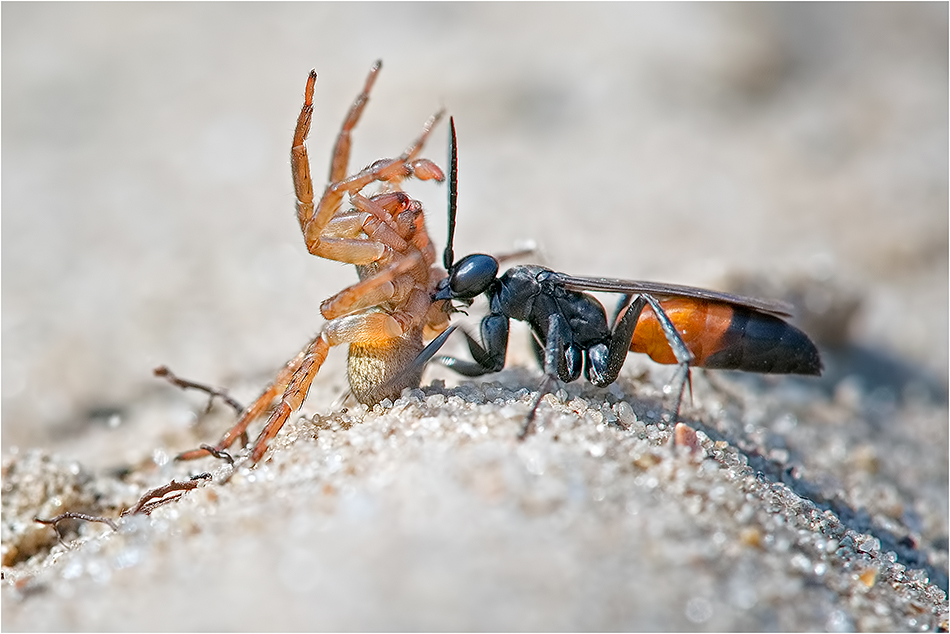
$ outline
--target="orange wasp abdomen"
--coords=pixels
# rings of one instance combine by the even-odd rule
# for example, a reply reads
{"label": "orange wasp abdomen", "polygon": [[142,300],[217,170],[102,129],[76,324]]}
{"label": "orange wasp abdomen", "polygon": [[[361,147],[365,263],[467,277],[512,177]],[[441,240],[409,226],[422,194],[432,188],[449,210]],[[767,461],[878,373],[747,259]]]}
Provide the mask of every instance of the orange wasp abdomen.
{"label": "orange wasp abdomen", "polygon": [[[695,357],[690,366],[717,369],[728,369],[764,373],[820,374],[821,364],[817,349],[808,337],[795,327],[770,314],[730,303],[693,298],[672,298],[659,301],[661,306],[674,325],[686,346]],[[664,364],[678,363],[659,322],[652,310],[648,308],[640,315],[629,350],[649,355],[654,361]]]}

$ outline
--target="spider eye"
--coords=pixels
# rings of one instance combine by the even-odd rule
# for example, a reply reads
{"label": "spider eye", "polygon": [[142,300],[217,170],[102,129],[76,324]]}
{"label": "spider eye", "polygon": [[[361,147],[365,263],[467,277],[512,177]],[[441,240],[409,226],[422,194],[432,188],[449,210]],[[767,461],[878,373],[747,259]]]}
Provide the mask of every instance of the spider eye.
{"label": "spider eye", "polygon": [[483,254],[471,254],[463,258],[454,265],[449,273],[449,286],[455,298],[473,298],[487,290],[496,277],[499,266],[497,260],[491,256]]}

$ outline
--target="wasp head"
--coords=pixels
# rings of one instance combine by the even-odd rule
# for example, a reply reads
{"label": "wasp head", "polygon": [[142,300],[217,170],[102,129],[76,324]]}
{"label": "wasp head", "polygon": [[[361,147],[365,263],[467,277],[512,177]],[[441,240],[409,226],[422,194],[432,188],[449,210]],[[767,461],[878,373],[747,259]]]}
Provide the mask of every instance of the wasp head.
{"label": "wasp head", "polygon": [[497,260],[493,257],[485,254],[472,254],[464,257],[450,267],[448,271],[448,276],[439,282],[434,299],[439,300],[468,300],[469,305],[472,299],[488,290],[495,280],[499,267]]}

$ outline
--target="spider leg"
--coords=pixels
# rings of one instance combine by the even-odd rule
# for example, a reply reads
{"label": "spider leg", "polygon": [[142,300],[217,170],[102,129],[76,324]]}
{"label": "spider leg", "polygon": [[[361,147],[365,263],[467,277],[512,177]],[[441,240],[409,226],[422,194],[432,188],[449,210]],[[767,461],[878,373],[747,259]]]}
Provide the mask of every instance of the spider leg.
{"label": "spider leg", "polygon": [[[249,424],[262,416],[276,399],[276,403],[252,448],[251,463],[261,461],[269,443],[294,411],[300,407],[332,345],[350,344],[348,367],[351,391],[363,403],[375,403],[419,380],[399,374],[422,349],[423,334],[435,336],[449,326],[444,302],[432,303],[431,290],[443,275],[432,269],[436,254],[426,233],[421,205],[397,188],[402,179],[445,180],[442,171],[431,161],[417,157],[442,112],[428,118],[419,137],[397,158],[380,160],[347,177],[353,128],[358,124],[382,64],[376,61],[349,110],[336,139],[331,159],[330,181],[316,205],[306,143],[312,121],[316,72],[309,73],[291,147],[291,165],[298,221],[310,254],[357,265],[361,280],[323,302],[320,310],[328,320],[314,339],[282,369],[271,385],[248,407],[215,447],[186,452],[179,457],[186,460],[225,450],[246,435]],[[367,197],[360,191],[374,182],[382,183],[382,193]],[[348,197],[354,209],[340,213],[343,197]]]}
{"label": "spider leg", "polygon": [[[356,209],[338,213],[330,219],[324,229],[317,252],[321,257],[357,265],[365,265],[391,258],[396,253],[405,254],[413,247],[407,240],[412,238],[418,229],[414,223],[400,222],[398,214],[411,209],[413,201],[400,192],[400,197],[388,197],[381,202],[355,192],[349,197]],[[397,212],[397,217],[393,217],[393,212]],[[434,255],[429,259],[434,261]]]}
{"label": "spider leg", "polygon": [[400,157],[401,161],[413,161],[424,145],[431,131],[444,115],[444,109],[441,109],[431,116],[427,120],[424,124],[422,133],[406,149]]}
{"label": "spider leg", "polygon": [[[395,340],[410,334],[413,328],[420,330],[429,303],[427,293],[420,290],[408,299],[404,310],[385,312],[365,312],[329,320],[319,334],[292,360],[286,364],[274,381],[253,404],[246,409],[239,420],[212,449],[222,452],[232,445],[246,430],[248,425],[263,414],[276,397],[280,399],[254,443],[250,459],[252,464],[260,461],[266,451],[269,442],[304,401],[315,377],[326,358],[330,347],[347,343],[372,347],[385,347]],[[204,448],[182,453],[177,459],[188,460],[202,457],[212,453]]]}
{"label": "spider leg", "polygon": [[352,258],[359,258],[364,263],[373,261],[381,255],[378,245],[368,246],[357,241],[323,243],[323,230],[339,209],[344,194],[352,195],[374,181],[389,181],[394,184],[411,175],[424,180],[430,179],[443,180],[444,176],[439,168],[428,159],[414,159],[432,128],[441,116],[441,112],[427,121],[422,134],[399,158],[378,161],[350,177],[345,177],[350,151],[351,131],[360,118],[381,65],[378,61],[372,68],[362,91],[354,101],[338,136],[331,162],[330,182],[316,207],[314,206],[313,185],[305,142],[311,126],[313,110],[313,94],[317,76],[315,70],[310,72],[305,89],[304,100],[295,129],[291,151],[291,165],[297,204],[298,219],[309,252],[319,256],[352,263]]}
{"label": "spider leg", "polygon": [[[404,252],[410,247],[405,238],[415,231],[415,227],[401,227],[394,218],[394,214],[378,202],[355,192],[350,198],[354,208],[360,212],[356,217],[361,221],[357,229],[371,238],[384,244],[391,249],[398,252]],[[397,207],[400,213],[408,208],[408,201],[405,206]]]}
{"label": "spider leg", "polygon": [[313,96],[317,75],[315,70],[311,70],[305,88],[304,103],[298,116],[291,151],[291,166],[295,192],[297,200],[296,205],[298,220],[302,229],[314,214],[313,193],[313,186],[310,173],[309,162],[305,141],[310,129],[313,110]]}
{"label": "spider leg", "polygon": [[345,178],[349,160],[351,141],[351,132],[360,119],[363,110],[369,99],[369,94],[375,82],[378,72],[381,68],[382,64],[381,60],[377,60],[372,67],[368,75],[361,93],[356,97],[349,110],[336,140],[333,151],[329,178],[330,182],[336,182]]}
{"label": "spider leg", "polygon": [[400,158],[396,159],[383,159],[344,179],[328,185],[315,210],[311,209],[308,217],[300,216],[301,226],[308,250],[315,255],[326,257],[320,250],[323,229],[340,208],[344,194],[352,195],[375,181],[397,182],[412,175],[424,180],[433,179],[441,181],[445,178],[440,169],[426,159],[419,159],[411,164]]}
{"label": "spider leg", "polygon": [[[306,347],[285,365],[274,380],[251,405],[244,410],[239,419],[225,434],[219,443],[213,447],[217,451],[224,451],[233,445],[241,436],[246,434],[247,427],[264,413],[277,396],[284,392],[306,357],[308,352],[320,338],[319,334],[315,339],[309,342]],[[179,454],[177,460],[191,460],[210,455],[211,452],[204,449],[196,449]]]}
{"label": "spider leg", "polygon": [[304,352],[303,359],[291,377],[276,408],[272,412],[255,442],[251,455],[252,464],[257,463],[263,456],[267,448],[267,444],[278,432],[292,413],[301,406],[309,390],[316,375],[326,358],[329,348],[329,344],[322,333],[315,338]]}
{"label": "spider leg", "polygon": [[[445,301],[439,301],[431,304],[427,312],[424,324],[424,339],[429,340],[433,339],[446,330],[449,326],[450,317],[445,309]],[[433,282],[429,287],[435,287]]]}
{"label": "spider leg", "polygon": [[338,293],[321,304],[321,313],[328,319],[336,318],[362,310],[378,306],[384,303],[398,303],[397,297],[405,298],[414,286],[412,279],[404,275],[399,275],[400,271],[395,269],[404,268],[403,261],[397,261],[383,274],[362,280]]}

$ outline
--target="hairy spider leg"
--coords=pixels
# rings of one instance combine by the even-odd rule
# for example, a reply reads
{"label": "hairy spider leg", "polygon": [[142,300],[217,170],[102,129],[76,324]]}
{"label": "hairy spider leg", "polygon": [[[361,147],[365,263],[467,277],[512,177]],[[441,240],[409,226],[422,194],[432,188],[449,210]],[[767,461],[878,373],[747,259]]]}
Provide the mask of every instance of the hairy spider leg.
{"label": "hairy spider leg", "polygon": [[313,186],[305,141],[311,128],[314,89],[317,76],[315,71],[311,70],[305,87],[304,100],[295,129],[291,153],[291,166],[296,198],[297,215],[308,251],[319,257],[356,264],[364,264],[375,261],[382,255],[382,246],[369,239],[323,237],[323,230],[339,209],[344,195],[358,192],[373,182],[380,181],[395,184],[412,175],[422,180],[443,180],[444,176],[439,168],[427,159],[413,160],[424,144],[432,128],[442,115],[441,111],[427,120],[422,133],[403,154],[396,158],[380,160],[349,177],[345,177],[349,158],[352,128],[356,125],[369,98],[369,92],[382,63],[378,62],[372,68],[362,91],[354,101],[338,137],[331,162],[331,181],[327,186],[318,204],[314,206]]}
{"label": "hairy spider leg", "polygon": [[[251,404],[213,450],[220,453],[246,434],[247,426],[266,411],[275,398],[281,397],[255,442],[250,461],[259,462],[269,443],[290,416],[301,405],[331,346],[350,343],[350,385],[361,401],[374,399],[382,381],[372,364],[380,365],[385,376],[396,374],[421,351],[423,330],[440,332],[448,326],[447,317],[429,299],[429,286],[445,275],[431,269],[436,256],[425,229],[421,205],[400,191],[385,192],[368,198],[359,193],[365,186],[378,181],[393,187],[411,175],[423,180],[445,180],[441,170],[428,159],[415,159],[442,111],[428,119],[420,136],[397,158],[378,161],[352,176],[345,176],[350,154],[351,132],[360,118],[381,65],[378,61],[372,68],[362,90],[352,104],[334,146],[329,183],[316,209],[313,203],[313,188],[305,143],[311,126],[316,71],[310,71],[305,88],[304,99],[295,130],[291,152],[291,165],[297,204],[298,219],[309,251],[318,256],[357,265],[361,280],[326,300],[320,308],[328,322],[296,357],[287,363],[269,387]],[[212,451],[200,449],[182,453],[179,458],[185,460],[209,455]],[[338,214],[343,195],[348,194],[355,211]],[[358,385],[354,385],[354,365],[358,366]]]}
{"label": "hairy spider leg", "polygon": [[[241,436],[246,434],[247,427],[264,413],[277,396],[285,392],[294,375],[300,367],[303,362],[308,350],[314,345],[315,339],[308,343],[306,347],[297,355],[285,364],[274,380],[251,405],[244,410],[237,422],[225,433],[220,442],[215,445],[214,449],[219,452],[224,451],[232,446]],[[207,449],[196,449],[181,453],[177,456],[177,460],[192,460],[212,454]]]}

